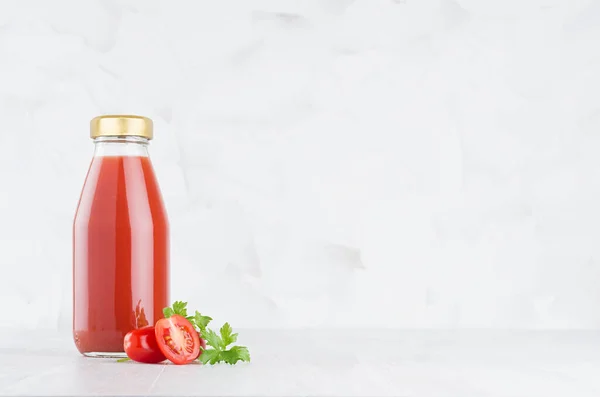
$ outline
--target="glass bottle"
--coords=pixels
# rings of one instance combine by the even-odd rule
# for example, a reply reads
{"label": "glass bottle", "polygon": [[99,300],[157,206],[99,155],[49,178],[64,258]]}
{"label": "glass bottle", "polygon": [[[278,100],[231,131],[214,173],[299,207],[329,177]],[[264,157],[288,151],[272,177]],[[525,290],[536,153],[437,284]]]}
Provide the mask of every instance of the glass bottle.
{"label": "glass bottle", "polygon": [[94,118],[91,122],[91,136],[95,144],[94,155],[83,188],[74,221],[73,234],[73,333],[76,346],[81,353],[88,356],[120,357],[124,355],[123,338],[130,330],[154,324],[162,315],[162,309],[169,305],[169,228],[167,216],[155,174],[148,153],[148,145],[153,136],[153,124],[149,118],[138,116],[109,115]]}

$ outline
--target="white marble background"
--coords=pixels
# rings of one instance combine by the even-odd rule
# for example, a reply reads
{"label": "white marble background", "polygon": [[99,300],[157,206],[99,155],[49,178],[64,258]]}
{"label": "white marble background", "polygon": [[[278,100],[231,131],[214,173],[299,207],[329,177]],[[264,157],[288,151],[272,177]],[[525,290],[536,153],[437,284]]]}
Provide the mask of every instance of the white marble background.
{"label": "white marble background", "polygon": [[153,117],[157,129],[152,154],[171,218],[173,295],[236,327],[397,327],[600,328],[600,0],[416,0],[4,1],[0,3],[0,299],[4,306],[0,326],[69,329],[71,318],[71,221],[93,148],[88,136],[88,119],[103,113],[137,113]]}

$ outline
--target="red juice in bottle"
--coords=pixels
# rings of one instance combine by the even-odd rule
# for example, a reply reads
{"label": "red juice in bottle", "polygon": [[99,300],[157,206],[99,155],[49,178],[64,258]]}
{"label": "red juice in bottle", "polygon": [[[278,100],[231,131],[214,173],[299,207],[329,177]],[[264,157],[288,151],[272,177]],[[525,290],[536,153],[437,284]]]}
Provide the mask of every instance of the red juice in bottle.
{"label": "red juice in bottle", "polygon": [[123,339],[126,333],[133,329],[155,324],[162,316],[162,309],[169,305],[169,228],[167,216],[155,174],[147,150],[148,143],[152,136],[152,123],[150,119],[137,116],[100,116],[91,121],[91,135],[95,143],[95,151],[81,195],[74,222],[73,233],[73,333],[76,346],[82,354],[92,356],[123,356]]}

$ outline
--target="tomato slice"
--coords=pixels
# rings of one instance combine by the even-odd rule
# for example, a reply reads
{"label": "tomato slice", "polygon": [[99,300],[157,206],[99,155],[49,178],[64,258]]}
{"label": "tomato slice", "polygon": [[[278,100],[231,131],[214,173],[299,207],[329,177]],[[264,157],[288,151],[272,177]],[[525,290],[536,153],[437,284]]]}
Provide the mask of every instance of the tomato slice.
{"label": "tomato slice", "polygon": [[193,325],[186,319],[178,314],[171,317],[159,320],[155,326],[155,333],[159,348],[166,357],[175,364],[186,364],[192,362],[199,356],[201,343],[199,336]]}
{"label": "tomato slice", "polygon": [[145,363],[158,363],[164,361],[166,358],[160,349],[157,342],[155,334],[155,328],[152,326],[148,326],[143,328],[131,330],[124,338],[124,350],[129,358],[135,361]]}

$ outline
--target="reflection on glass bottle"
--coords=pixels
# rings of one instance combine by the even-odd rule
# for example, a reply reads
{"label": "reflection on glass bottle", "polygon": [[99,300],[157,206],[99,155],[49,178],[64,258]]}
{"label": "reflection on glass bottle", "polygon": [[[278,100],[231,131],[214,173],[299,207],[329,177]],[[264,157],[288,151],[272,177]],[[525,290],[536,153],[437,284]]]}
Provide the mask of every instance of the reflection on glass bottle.
{"label": "reflection on glass bottle", "polygon": [[141,299],[140,299],[137,304],[134,311],[132,313],[132,327],[135,329],[144,327],[149,325],[149,323],[146,317],[146,315],[141,303]]}

